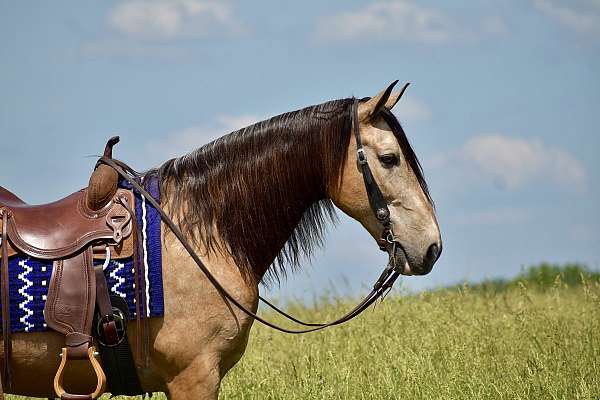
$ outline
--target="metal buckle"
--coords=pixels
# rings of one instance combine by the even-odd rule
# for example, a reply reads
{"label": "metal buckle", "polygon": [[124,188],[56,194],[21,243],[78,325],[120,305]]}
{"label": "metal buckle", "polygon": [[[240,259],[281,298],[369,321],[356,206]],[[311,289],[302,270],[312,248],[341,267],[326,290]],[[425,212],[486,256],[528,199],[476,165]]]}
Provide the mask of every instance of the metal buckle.
{"label": "metal buckle", "polygon": [[375,214],[377,219],[381,222],[385,224],[385,223],[389,223],[389,219],[390,215],[389,209],[386,207],[384,208],[380,208],[376,210]]}
{"label": "metal buckle", "polygon": [[357,155],[358,163],[361,165],[367,164],[367,158],[363,148],[361,148],[357,150]]}
{"label": "metal buckle", "polygon": [[[113,316],[104,316],[98,319],[96,325],[96,329],[97,339],[99,343],[106,347],[113,347],[119,345],[124,339],[126,331],[127,326],[127,322],[125,317],[122,311],[118,308],[113,306]],[[103,325],[112,321],[114,321],[117,329],[118,343],[109,345],[110,344],[105,343]]]}
{"label": "metal buckle", "polygon": [[394,239],[393,232],[392,233],[390,229],[390,231],[388,231],[387,236],[385,238],[386,242],[390,244],[396,245],[396,243]]}

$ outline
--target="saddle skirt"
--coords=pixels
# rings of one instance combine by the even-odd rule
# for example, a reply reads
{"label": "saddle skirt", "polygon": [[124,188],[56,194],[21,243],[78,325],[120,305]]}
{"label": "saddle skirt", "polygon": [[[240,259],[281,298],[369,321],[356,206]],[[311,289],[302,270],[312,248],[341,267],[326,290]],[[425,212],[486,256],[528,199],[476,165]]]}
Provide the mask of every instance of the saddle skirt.
{"label": "saddle skirt", "polygon": [[[36,256],[21,253],[16,246],[9,246],[9,287],[11,332],[37,332],[46,330],[48,327],[44,318],[44,310],[47,301],[49,286],[55,265],[53,261],[43,254],[43,242],[40,251],[34,251]],[[139,264],[143,264],[144,276],[139,277],[146,282],[138,282],[139,287],[144,287],[146,292],[144,298],[144,314],[140,318],[153,317],[160,317],[164,315],[161,236],[160,216],[153,206],[136,192],[134,196],[135,216],[141,235],[140,251],[137,258]],[[93,254],[94,267],[102,264],[110,293],[125,299],[128,304],[130,319],[136,319],[134,258],[131,240],[122,242],[120,246],[111,247],[111,259],[107,262],[104,253]],[[150,175],[143,185],[159,202],[160,197],[158,179],[155,175]],[[119,186],[123,189],[130,189],[127,182],[121,182]],[[68,226],[63,228],[69,234]],[[35,257],[40,253],[43,257]]]}

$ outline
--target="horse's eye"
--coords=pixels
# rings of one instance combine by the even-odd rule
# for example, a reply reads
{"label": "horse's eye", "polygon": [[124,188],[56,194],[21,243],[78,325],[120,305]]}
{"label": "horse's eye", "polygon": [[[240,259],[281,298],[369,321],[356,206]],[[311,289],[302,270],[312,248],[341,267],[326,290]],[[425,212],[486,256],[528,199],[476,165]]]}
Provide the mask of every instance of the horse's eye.
{"label": "horse's eye", "polygon": [[379,156],[379,160],[385,165],[383,166],[394,166],[398,164],[398,157],[394,154],[387,154]]}

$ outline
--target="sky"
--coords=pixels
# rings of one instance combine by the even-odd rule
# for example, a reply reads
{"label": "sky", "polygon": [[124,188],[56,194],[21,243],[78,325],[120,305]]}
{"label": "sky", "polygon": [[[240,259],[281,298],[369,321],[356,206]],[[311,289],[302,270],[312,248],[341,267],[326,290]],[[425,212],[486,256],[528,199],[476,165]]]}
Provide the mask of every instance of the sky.
{"label": "sky", "polygon": [[[541,262],[581,262],[600,270],[600,163],[598,155],[600,148],[600,0],[412,1],[271,1],[251,2],[196,0],[17,2],[0,0],[0,183],[31,203],[49,202],[83,187],[107,138],[115,134],[122,136],[114,155],[140,170],[159,165],[172,156],[184,154],[223,134],[274,115],[337,98],[373,96],[395,79],[412,84],[394,110],[422,163],[436,205],[444,246],[441,258],[428,276],[402,278],[400,290],[420,290],[459,282],[514,276],[525,266]],[[299,273],[263,291],[278,298],[311,298],[330,292],[357,295],[370,286],[387,260],[365,230],[340,212],[339,222],[328,230],[325,245]]]}

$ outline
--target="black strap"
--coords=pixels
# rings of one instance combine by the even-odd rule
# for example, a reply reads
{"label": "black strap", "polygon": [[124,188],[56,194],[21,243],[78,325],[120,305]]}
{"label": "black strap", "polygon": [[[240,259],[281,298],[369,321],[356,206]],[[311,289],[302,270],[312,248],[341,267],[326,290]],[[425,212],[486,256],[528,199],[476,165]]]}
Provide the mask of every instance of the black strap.
{"label": "black strap", "polygon": [[[98,340],[98,347],[103,367],[107,378],[108,388],[112,395],[122,395],[133,396],[145,393],[142,388],[140,382],[126,331],[127,322],[130,318],[127,302],[123,299],[117,296],[110,296],[111,308],[119,314],[117,318],[123,318],[119,322],[125,328],[120,331],[120,335],[118,343],[110,346],[104,343],[103,340]],[[101,318],[99,314],[96,314],[96,319]]]}
{"label": "black strap", "polygon": [[[130,183],[134,189],[144,196],[149,203],[155,208],[160,215],[162,220],[170,229],[180,242],[202,272],[216,289],[222,295],[244,313],[263,324],[281,332],[295,334],[312,332],[343,323],[353,318],[361,313],[389,290],[399,275],[398,271],[389,272],[387,267],[384,272],[386,276],[382,284],[378,285],[367,295],[363,301],[352,310],[340,318],[331,322],[320,324],[312,324],[310,329],[296,330],[281,327],[264,319],[248,309],[226,290],[212,274],[200,259],[180,229],[166,213],[157,201],[153,198],[151,194],[136,181],[135,177],[129,174],[124,170],[132,170],[121,162],[117,163],[112,159],[101,156],[100,161],[114,168],[118,173],[122,177]],[[281,311],[282,315],[287,315]]]}
{"label": "black strap", "polygon": [[374,178],[368,163],[367,156],[364,150],[361,139],[358,112],[359,99],[354,99],[352,110],[353,115],[352,120],[352,128],[355,135],[357,150],[357,158],[362,174],[366,190],[368,197],[369,203],[377,219],[387,228],[390,224],[390,213],[385,199],[381,191]]}
{"label": "black strap", "polygon": [[110,297],[109,291],[102,265],[95,265],[94,269],[96,284],[96,305],[100,315],[100,323],[102,327],[104,336],[104,342],[109,345],[116,345],[119,340],[112,307]]}

